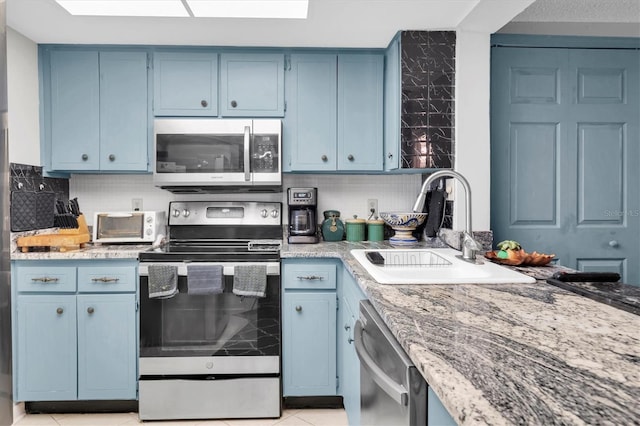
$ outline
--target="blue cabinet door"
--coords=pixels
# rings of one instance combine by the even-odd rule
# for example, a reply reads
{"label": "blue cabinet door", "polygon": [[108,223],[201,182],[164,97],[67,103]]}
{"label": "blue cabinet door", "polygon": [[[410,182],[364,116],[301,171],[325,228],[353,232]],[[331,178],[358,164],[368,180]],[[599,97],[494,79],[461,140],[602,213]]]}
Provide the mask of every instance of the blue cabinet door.
{"label": "blue cabinet door", "polygon": [[354,326],[358,317],[359,301],[366,298],[353,278],[347,270],[343,267],[342,276],[340,315],[341,320],[338,326],[338,350],[340,370],[339,374],[340,392],[343,397],[343,402],[350,425],[360,425],[360,361],[355,351],[354,340]]}
{"label": "blue cabinet door", "polygon": [[218,112],[218,53],[202,52],[159,52],[154,54],[154,116],[217,116]]}
{"label": "blue cabinet door", "polygon": [[220,115],[225,116],[276,117],[284,117],[284,54],[243,54],[227,53],[220,56]]}
{"label": "blue cabinet door", "polygon": [[283,392],[284,396],[327,396],[336,395],[336,295],[335,291],[304,291],[290,290],[285,292],[283,303]]}
{"label": "blue cabinet door", "polygon": [[44,150],[50,152],[51,170],[99,170],[100,117],[99,55],[97,51],[51,51],[50,60],[50,148]]}
{"label": "blue cabinet door", "polygon": [[49,50],[49,76],[44,70],[44,131],[43,162],[47,168],[56,171],[148,171],[151,140],[146,52],[119,52],[75,49],[59,50]]}
{"label": "blue cabinet door", "polygon": [[17,343],[17,373],[16,401],[50,401],[75,400],[77,396],[77,386],[76,317],[76,295],[22,295],[17,297],[17,336],[13,338]]}
{"label": "blue cabinet door", "polygon": [[147,90],[147,52],[100,52],[100,155],[99,168],[104,171],[146,171],[148,167],[149,138],[151,129],[148,112],[149,100]]}
{"label": "blue cabinet door", "polygon": [[401,121],[402,78],[401,67],[401,44],[400,37],[398,34],[393,40],[385,52],[384,75],[384,169],[389,170],[398,169],[400,166],[400,161],[401,153],[400,149]]}
{"label": "blue cabinet door", "polygon": [[287,111],[284,121],[284,136],[283,140],[284,162],[283,167],[284,171],[332,171],[337,169],[336,147],[337,129],[337,56],[333,54],[292,54],[290,58],[291,68],[287,71],[285,86],[287,105]]}
{"label": "blue cabinet door", "polygon": [[383,167],[383,88],[384,56],[380,54],[340,54],[338,58],[338,105],[337,164],[339,170],[381,171]]}
{"label": "blue cabinet door", "polygon": [[77,296],[78,336],[78,400],[107,399],[136,399],[137,372],[136,367],[137,354],[136,341],[135,294],[85,294]]}

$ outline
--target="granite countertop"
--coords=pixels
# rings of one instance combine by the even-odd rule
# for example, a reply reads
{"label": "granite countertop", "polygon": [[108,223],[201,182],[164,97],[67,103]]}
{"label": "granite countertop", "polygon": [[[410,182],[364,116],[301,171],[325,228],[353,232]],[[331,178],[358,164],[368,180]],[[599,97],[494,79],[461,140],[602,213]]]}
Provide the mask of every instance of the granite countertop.
{"label": "granite countertop", "polygon": [[515,268],[538,279],[534,284],[401,285],[382,285],[375,282],[349,253],[351,249],[391,247],[386,243],[358,243],[339,242],[304,245],[285,245],[281,253],[283,258],[328,257],[341,259],[385,321],[396,338],[457,422],[462,425],[477,424],[640,424],[640,317],[548,284],[544,281],[561,267]]}
{"label": "granite countertop", "polygon": [[51,230],[44,230],[40,231],[28,231],[11,233],[10,240],[11,240],[10,255],[11,260],[71,260],[94,259],[137,259],[139,252],[146,250],[150,248],[149,244],[98,245],[90,243],[84,244],[84,247],[76,250],[60,251],[40,251],[22,252],[17,246],[16,242],[19,237],[27,235],[34,235],[51,232]]}

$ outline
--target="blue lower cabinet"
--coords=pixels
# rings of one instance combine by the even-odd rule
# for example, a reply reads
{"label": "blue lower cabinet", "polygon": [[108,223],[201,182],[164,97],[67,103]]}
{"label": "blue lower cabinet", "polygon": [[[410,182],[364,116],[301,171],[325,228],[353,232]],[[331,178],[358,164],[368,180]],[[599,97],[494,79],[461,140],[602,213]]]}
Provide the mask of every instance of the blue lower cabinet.
{"label": "blue lower cabinet", "polygon": [[355,351],[354,338],[354,329],[358,314],[359,301],[366,298],[355,281],[348,271],[343,267],[341,285],[339,291],[341,295],[339,314],[340,321],[338,327],[339,341],[338,341],[340,392],[343,397],[343,403],[351,426],[360,425],[360,361]]}
{"label": "blue lower cabinet", "polygon": [[[12,262],[13,337],[14,401],[106,400],[135,400],[137,396],[137,289],[129,283],[137,278],[137,262],[120,260],[88,261],[65,261],[16,261]],[[92,273],[100,273],[99,279],[113,284],[107,287],[85,289],[80,278]]]}
{"label": "blue lower cabinet", "polygon": [[18,401],[60,401],[77,399],[77,373],[76,295],[27,295],[17,297],[17,342],[14,334],[14,349],[17,348],[17,368],[13,378],[17,380],[17,393],[14,398]]}
{"label": "blue lower cabinet", "polygon": [[304,259],[306,261],[287,260],[283,262],[283,365],[283,396],[337,396],[336,347],[336,311],[337,307],[336,284],[336,273],[337,263],[333,261],[316,261]]}
{"label": "blue lower cabinet", "polygon": [[86,295],[77,295],[78,365],[78,399],[84,400],[103,399],[136,399],[136,361],[136,337],[135,318],[135,294],[126,294]]}

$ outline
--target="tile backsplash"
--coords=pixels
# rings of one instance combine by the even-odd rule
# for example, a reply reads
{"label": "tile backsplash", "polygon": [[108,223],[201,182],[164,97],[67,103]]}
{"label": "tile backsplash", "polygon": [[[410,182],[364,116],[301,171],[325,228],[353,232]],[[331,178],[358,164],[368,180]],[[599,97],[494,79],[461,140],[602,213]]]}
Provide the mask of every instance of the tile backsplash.
{"label": "tile backsplash", "polygon": [[401,36],[401,57],[402,91],[401,132],[402,168],[449,168],[453,167],[454,149],[455,65],[456,35],[455,31],[402,31]]}
{"label": "tile backsplash", "polygon": [[283,202],[284,210],[283,222],[287,223],[286,200],[286,189],[290,187],[318,187],[318,210],[320,217],[324,210],[340,210],[342,219],[355,216],[367,218],[367,200],[373,198],[378,199],[379,211],[394,211],[405,210],[410,211],[421,187],[421,174],[381,175],[351,175],[285,174],[283,178],[283,193],[269,194],[253,194],[239,193],[187,195],[176,194],[154,187],[152,175],[102,175],[72,175],[69,185],[70,197],[77,197],[89,224],[93,223],[93,213],[100,211],[126,211],[132,209],[132,199],[142,199],[143,210],[166,210],[170,201],[177,200],[201,200],[224,201],[246,200]]}

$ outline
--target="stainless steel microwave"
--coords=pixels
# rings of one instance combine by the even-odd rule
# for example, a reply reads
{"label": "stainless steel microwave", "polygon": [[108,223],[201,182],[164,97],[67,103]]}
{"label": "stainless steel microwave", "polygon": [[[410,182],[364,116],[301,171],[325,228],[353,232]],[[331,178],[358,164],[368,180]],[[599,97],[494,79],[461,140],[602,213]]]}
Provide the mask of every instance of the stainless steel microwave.
{"label": "stainless steel microwave", "polygon": [[154,243],[158,239],[163,239],[166,235],[166,215],[164,211],[131,211],[129,212],[98,212],[94,214],[93,235],[93,242],[98,244],[105,243]]}
{"label": "stainless steel microwave", "polygon": [[221,119],[189,118],[173,119],[156,119],[154,123],[155,151],[154,185],[176,193],[221,192],[228,190],[254,192],[282,192],[281,144],[282,124],[280,120],[268,119]]}

